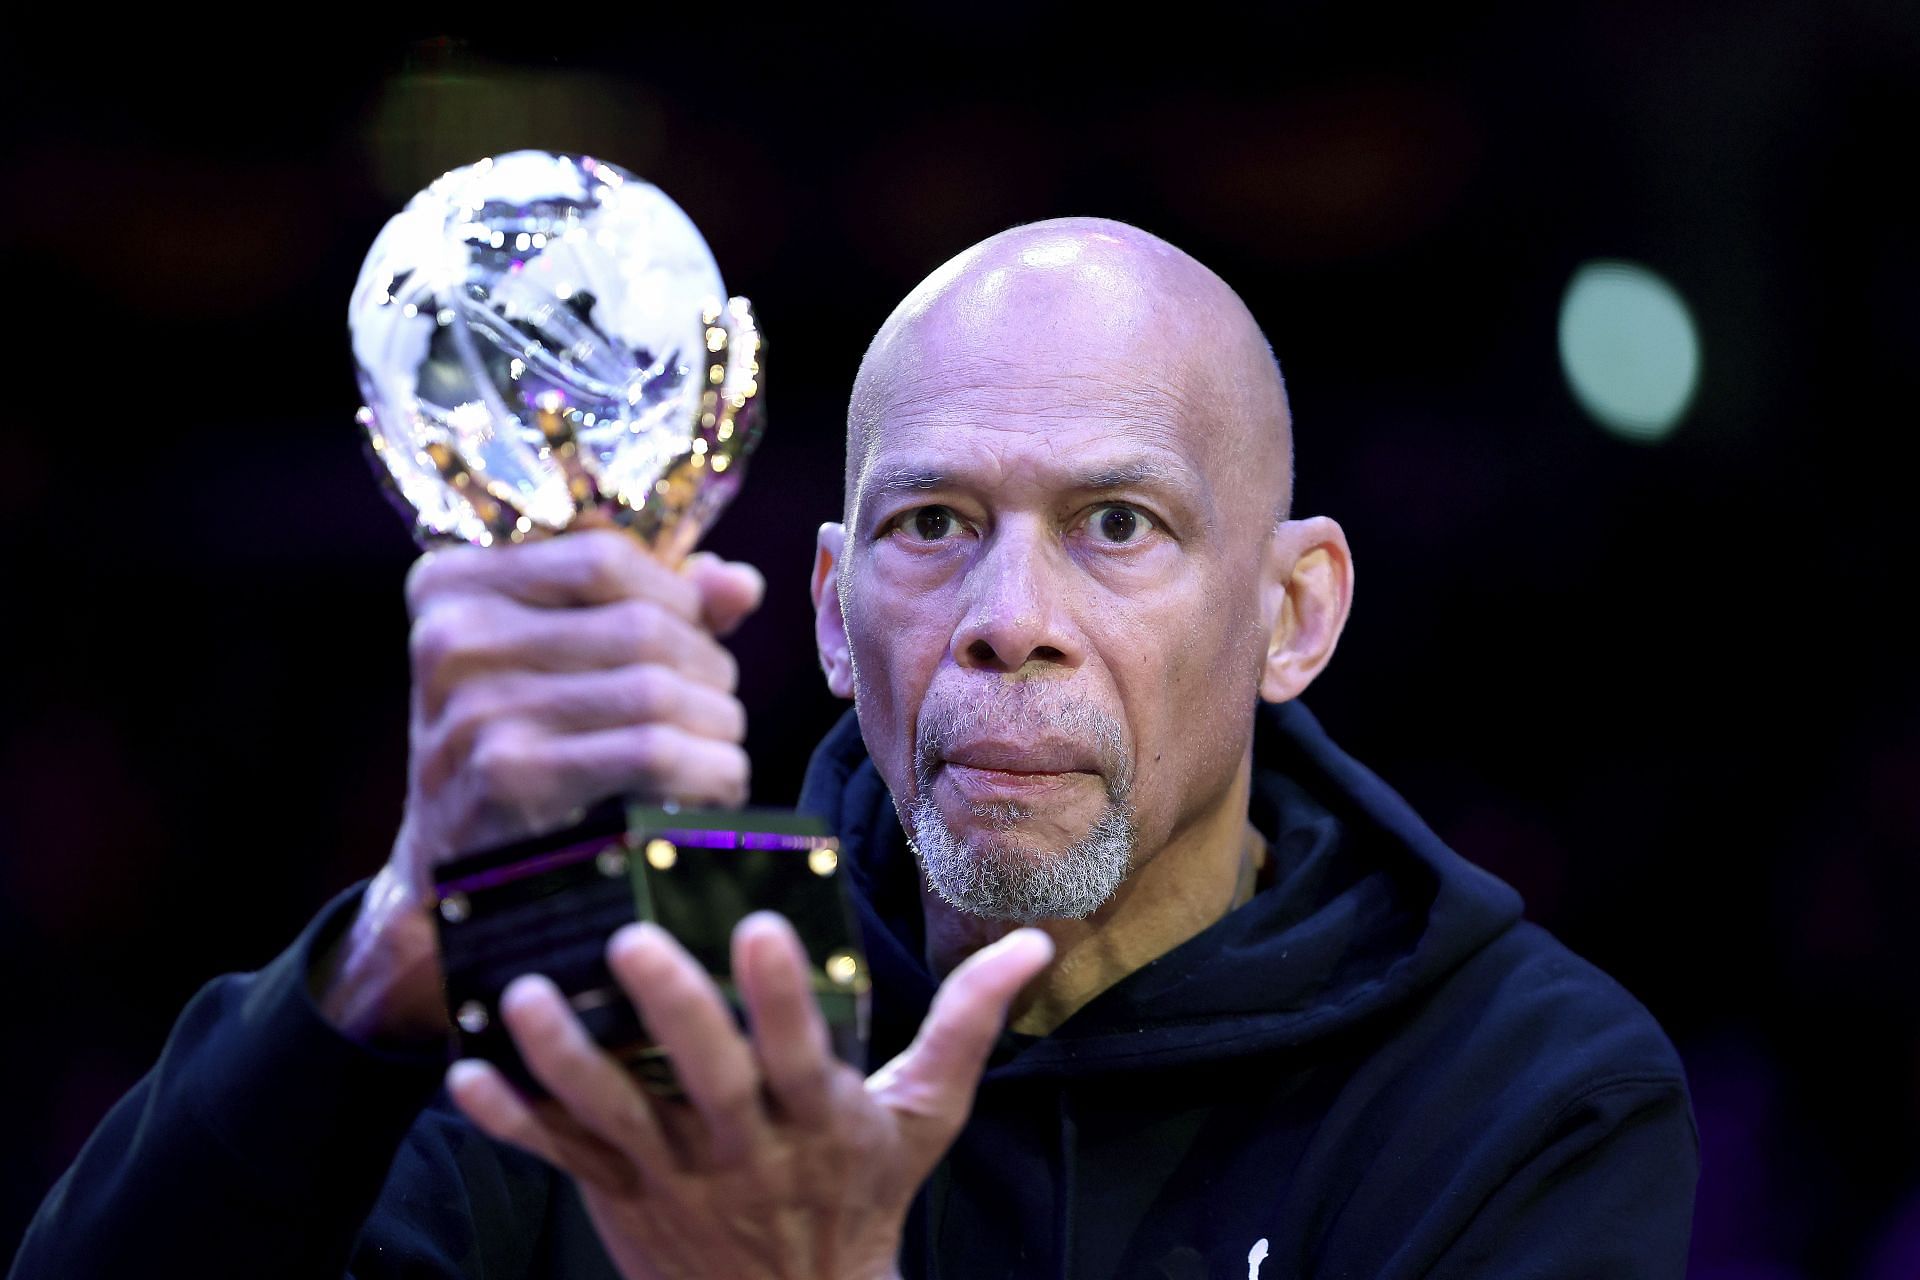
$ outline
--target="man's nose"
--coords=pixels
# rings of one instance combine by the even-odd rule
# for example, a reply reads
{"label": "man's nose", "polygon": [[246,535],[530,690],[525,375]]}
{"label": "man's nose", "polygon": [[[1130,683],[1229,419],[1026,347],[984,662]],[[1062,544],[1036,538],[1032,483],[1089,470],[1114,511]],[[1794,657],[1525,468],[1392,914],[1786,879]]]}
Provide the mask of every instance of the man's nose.
{"label": "man's nose", "polygon": [[1002,526],[968,572],[967,609],[954,634],[951,651],[956,665],[1012,674],[1032,662],[1077,667],[1084,658],[1084,641],[1071,617],[1069,573],[1041,531]]}

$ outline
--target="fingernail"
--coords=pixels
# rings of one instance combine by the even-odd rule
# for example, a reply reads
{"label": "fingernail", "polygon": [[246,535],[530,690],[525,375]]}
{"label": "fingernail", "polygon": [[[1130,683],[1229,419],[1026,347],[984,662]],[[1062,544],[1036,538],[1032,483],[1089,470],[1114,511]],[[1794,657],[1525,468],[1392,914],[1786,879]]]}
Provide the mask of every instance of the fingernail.
{"label": "fingernail", "polygon": [[457,1092],[466,1087],[476,1083],[486,1076],[488,1069],[483,1063],[475,1059],[460,1059],[451,1064],[447,1071],[445,1081],[448,1092]]}
{"label": "fingernail", "polygon": [[765,575],[755,566],[744,562],[733,562],[729,567],[752,588],[756,595],[764,594],[766,583]]}
{"label": "fingernail", "polygon": [[1036,951],[1045,959],[1051,959],[1055,950],[1054,942],[1050,935],[1036,928],[1024,927],[1009,937],[1023,939],[1015,945]]}
{"label": "fingernail", "polygon": [[789,945],[786,940],[791,931],[784,918],[774,911],[760,910],[751,913],[742,919],[736,927],[744,949],[747,963],[763,979],[780,967],[783,956],[798,948],[804,956],[804,947]]}
{"label": "fingernail", "polygon": [[737,928],[755,933],[779,932],[785,918],[772,909],[760,909],[752,912],[742,918]]}
{"label": "fingernail", "polygon": [[666,929],[652,921],[641,921],[623,927],[615,936],[620,948],[628,953],[633,960],[651,969],[657,969],[670,962],[672,937]]}
{"label": "fingernail", "polygon": [[549,993],[558,994],[558,987],[542,974],[528,973],[513,979],[502,992],[500,1002],[503,1009],[510,1005],[521,1006],[531,1001],[537,1001]]}

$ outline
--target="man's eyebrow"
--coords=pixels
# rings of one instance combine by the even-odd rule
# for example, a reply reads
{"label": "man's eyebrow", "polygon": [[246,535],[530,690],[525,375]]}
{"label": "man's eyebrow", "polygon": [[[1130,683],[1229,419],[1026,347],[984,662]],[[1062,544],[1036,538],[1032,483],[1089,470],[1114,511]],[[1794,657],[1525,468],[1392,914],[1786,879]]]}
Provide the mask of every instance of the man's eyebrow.
{"label": "man's eyebrow", "polygon": [[912,466],[895,466],[874,470],[860,488],[864,494],[877,497],[937,489],[949,485],[950,477],[940,472]]}
{"label": "man's eyebrow", "polygon": [[1075,479],[1075,488],[1091,490],[1115,489],[1145,484],[1179,484],[1180,478],[1176,469],[1153,460],[1142,459],[1083,475]]}
{"label": "man's eyebrow", "polygon": [[[1179,468],[1151,458],[1140,458],[1072,476],[1069,487],[1077,491],[1100,491],[1155,484],[1177,488],[1188,488],[1188,479]],[[922,465],[896,464],[873,469],[860,485],[860,493],[864,499],[877,499],[952,487],[956,482],[952,474]]]}

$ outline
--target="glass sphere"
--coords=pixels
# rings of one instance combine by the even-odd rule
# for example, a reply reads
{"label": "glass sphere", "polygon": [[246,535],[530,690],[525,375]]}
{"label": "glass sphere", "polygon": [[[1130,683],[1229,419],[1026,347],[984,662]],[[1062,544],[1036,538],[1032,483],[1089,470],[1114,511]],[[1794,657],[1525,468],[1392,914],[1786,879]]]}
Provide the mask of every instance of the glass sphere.
{"label": "glass sphere", "polygon": [[613,165],[592,159],[523,150],[449,172],[412,199],[378,235],[351,295],[349,325],[369,441],[427,541],[452,537],[483,545],[566,528],[583,508],[612,502],[638,512],[669,467],[697,444],[703,393],[711,398],[709,351],[724,351],[726,333],[712,328],[726,294],[714,257],[690,218],[658,188]]}

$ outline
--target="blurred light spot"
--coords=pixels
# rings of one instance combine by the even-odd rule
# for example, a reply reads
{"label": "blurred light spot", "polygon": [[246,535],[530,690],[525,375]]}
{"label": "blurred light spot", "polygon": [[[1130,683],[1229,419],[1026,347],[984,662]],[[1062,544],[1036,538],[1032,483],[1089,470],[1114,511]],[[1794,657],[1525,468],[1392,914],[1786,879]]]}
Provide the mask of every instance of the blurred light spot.
{"label": "blurred light spot", "polygon": [[852,952],[843,950],[833,953],[824,964],[825,971],[831,982],[838,986],[846,987],[854,985],[859,976],[860,968],[858,959]]}
{"label": "blurred light spot", "polygon": [[663,114],[653,95],[642,86],[620,78],[575,71],[520,69],[488,62],[452,41],[424,41],[414,51],[413,65],[388,80],[372,104],[366,123],[367,152],[377,183],[391,199],[406,199],[444,170],[523,147],[602,156],[647,172],[660,150]]}
{"label": "blurred light spot", "polygon": [[1699,380],[1700,350],[1697,328],[1683,299],[1671,285],[1646,267],[1625,261],[1603,260],[1585,264],[1575,272],[1561,305],[1558,335],[1560,361],[1576,401],[1599,425],[1620,438],[1645,443],[1658,442],[1670,434],[1689,409]]}

